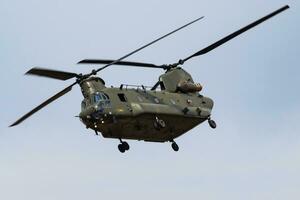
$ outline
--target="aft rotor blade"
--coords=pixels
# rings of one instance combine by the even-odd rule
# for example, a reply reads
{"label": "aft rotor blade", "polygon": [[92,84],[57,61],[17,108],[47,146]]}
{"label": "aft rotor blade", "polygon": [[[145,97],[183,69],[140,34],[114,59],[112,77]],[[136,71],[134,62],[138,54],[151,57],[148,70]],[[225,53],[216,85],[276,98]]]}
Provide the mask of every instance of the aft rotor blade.
{"label": "aft rotor blade", "polygon": [[15,122],[14,123],[9,126],[12,127],[19,124],[32,115],[38,111],[52,102],[57,99],[64,95],[72,90],[72,88],[76,83],[76,82],[74,83],[61,91],[45,101],[43,103],[36,107],[32,110],[23,116]]}
{"label": "aft rotor blade", "polygon": [[33,75],[40,76],[44,77],[57,79],[62,80],[67,80],[75,77],[78,78],[79,76],[78,74],[70,72],[67,72],[55,70],[43,68],[41,68],[36,67],[29,70],[29,71],[24,74],[29,75]]}
{"label": "aft rotor blade", "polygon": [[[126,61],[120,61],[114,64],[117,65],[122,65],[129,66],[140,67],[157,68],[165,69],[167,67],[164,65],[157,65],[149,63],[136,62]],[[109,64],[115,61],[116,60],[102,59],[86,59],[79,62],[77,63],[80,64]]]}
{"label": "aft rotor blade", "polygon": [[160,85],[160,81],[156,82],[156,84],[150,89],[153,90],[151,91],[156,90],[156,88]]}
{"label": "aft rotor blade", "polygon": [[250,24],[231,34],[216,42],[205,48],[190,56],[180,61],[180,65],[181,64],[193,57],[194,57],[205,54],[222,45],[232,39],[243,33],[256,26],[267,20],[280,13],[288,9],[290,7],[287,5],[277,10],[262,18]]}
{"label": "aft rotor blade", "polygon": [[145,45],[133,51],[118,59],[102,67],[97,69],[98,70],[94,70],[87,76],[95,75],[100,71],[112,65],[117,63],[134,54],[151,45],[157,42],[174,33],[194,23],[204,18],[203,16],[199,18],[190,22],[165,35]]}

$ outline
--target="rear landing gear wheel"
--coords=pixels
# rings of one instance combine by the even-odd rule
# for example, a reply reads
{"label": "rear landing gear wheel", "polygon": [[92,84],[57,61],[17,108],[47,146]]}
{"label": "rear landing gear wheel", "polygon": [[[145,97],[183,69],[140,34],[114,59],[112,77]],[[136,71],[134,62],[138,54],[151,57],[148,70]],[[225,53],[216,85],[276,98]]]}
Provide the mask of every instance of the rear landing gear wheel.
{"label": "rear landing gear wheel", "polygon": [[118,145],[118,148],[121,153],[124,153],[126,151],[123,144],[122,143]]}
{"label": "rear landing gear wheel", "polygon": [[172,148],[175,152],[179,151],[179,147],[176,142],[173,141],[171,146]]}
{"label": "rear landing gear wheel", "polygon": [[122,144],[125,150],[128,151],[130,148],[129,144],[127,142],[123,142]]}
{"label": "rear landing gear wheel", "polygon": [[214,129],[218,126],[217,125],[215,121],[210,119],[209,117],[208,122],[210,127]]}

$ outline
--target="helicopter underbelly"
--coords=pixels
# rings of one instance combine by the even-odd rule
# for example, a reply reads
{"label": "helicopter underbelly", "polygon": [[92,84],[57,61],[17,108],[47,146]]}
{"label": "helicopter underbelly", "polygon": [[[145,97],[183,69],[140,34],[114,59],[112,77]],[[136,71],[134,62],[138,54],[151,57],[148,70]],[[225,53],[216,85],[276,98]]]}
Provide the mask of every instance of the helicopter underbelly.
{"label": "helicopter underbelly", "polygon": [[135,103],[127,104],[127,107],[111,110],[105,110],[93,114],[94,117],[89,120],[83,120],[87,127],[95,130],[100,133],[106,138],[116,138],[161,142],[170,141],[185,133],[209,118],[214,103],[208,98],[204,98],[206,104],[196,107],[191,106],[187,107],[183,107],[171,105],[152,103]]}
{"label": "helicopter underbelly", "polygon": [[[178,137],[196,126],[206,120],[202,118],[196,117],[190,117],[170,115],[162,115],[146,114],[142,114],[137,117],[131,118],[124,117],[117,120],[117,122],[110,125],[99,127],[99,130],[105,138],[121,138],[126,139],[141,140],[155,142],[162,142],[169,141]],[[165,124],[165,128],[158,128],[154,125],[156,116],[159,120],[163,120]]]}

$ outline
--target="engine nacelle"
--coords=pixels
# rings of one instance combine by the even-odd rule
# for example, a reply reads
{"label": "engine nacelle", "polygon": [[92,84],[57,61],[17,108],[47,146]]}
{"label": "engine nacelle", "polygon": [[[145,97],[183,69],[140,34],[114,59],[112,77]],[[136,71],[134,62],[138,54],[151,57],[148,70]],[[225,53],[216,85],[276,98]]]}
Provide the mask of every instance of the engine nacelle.
{"label": "engine nacelle", "polygon": [[186,93],[190,93],[199,92],[201,91],[203,87],[202,88],[201,84],[197,83],[194,83],[186,81],[181,81],[183,82],[178,83],[177,88],[179,91]]}

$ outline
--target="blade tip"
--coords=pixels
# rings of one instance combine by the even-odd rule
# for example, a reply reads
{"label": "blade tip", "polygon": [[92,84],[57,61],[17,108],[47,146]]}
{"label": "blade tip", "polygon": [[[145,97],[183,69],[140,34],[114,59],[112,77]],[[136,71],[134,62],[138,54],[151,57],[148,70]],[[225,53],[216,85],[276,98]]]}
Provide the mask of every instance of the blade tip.
{"label": "blade tip", "polygon": [[89,61],[89,59],[84,59],[80,61],[76,64],[89,64],[90,59]]}
{"label": "blade tip", "polygon": [[9,124],[9,128],[11,128],[15,126],[16,125],[18,124],[14,123],[10,125]]}
{"label": "blade tip", "polygon": [[288,4],[286,5],[281,8],[282,10],[286,10],[290,8],[290,6]]}
{"label": "blade tip", "polygon": [[24,75],[26,75],[30,74],[30,73],[33,69],[34,68],[31,69],[24,73]]}
{"label": "blade tip", "polygon": [[13,127],[21,123],[23,120],[20,120],[20,119],[16,121],[10,125],[9,124],[9,128]]}
{"label": "blade tip", "polygon": [[25,73],[24,75],[34,75],[31,73],[35,70],[39,70],[44,68],[38,67],[34,67],[32,68]]}

